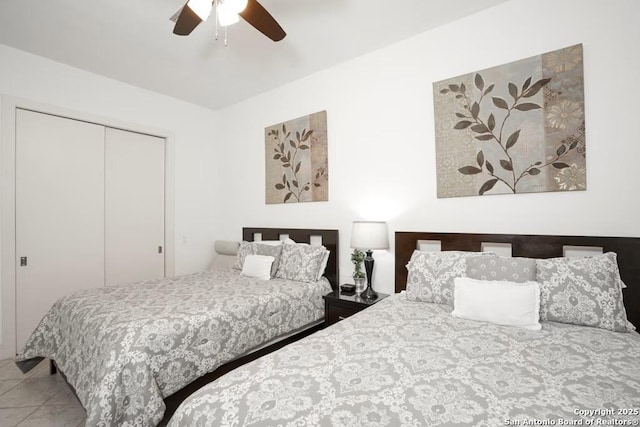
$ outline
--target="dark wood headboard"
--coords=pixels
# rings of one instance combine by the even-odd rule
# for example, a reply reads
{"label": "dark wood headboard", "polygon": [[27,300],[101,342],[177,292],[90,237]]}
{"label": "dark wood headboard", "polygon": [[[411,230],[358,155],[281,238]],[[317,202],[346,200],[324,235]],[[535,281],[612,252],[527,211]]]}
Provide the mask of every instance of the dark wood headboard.
{"label": "dark wood headboard", "polygon": [[243,241],[253,241],[255,233],[260,233],[263,240],[280,240],[280,235],[287,235],[297,243],[311,243],[311,236],[320,236],[322,240],[322,245],[326,247],[330,254],[325,272],[325,276],[330,282],[334,290],[338,289],[339,284],[339,239],[338,230],[277,228],[243,228]]}
{"label": "dark wood headboard", "polygon": [[618,264],[622,280],[628,287],[622,291],[628,320],[640,330],[640,238],[626,237],[596,237],[574,236],[483,234],[452,233],[409,232],[395,232],[395,291],[400,292],[406,288],[407,276],[406,266],[419,241],[441,241],[441,250],[481,251],[483,243],[506,243],[511,245],[512,256],[517,257],[544,258],[563,257],[563,246],[575,246],[598,247],[602,248],[604,252],[613,252],[617,253]]}

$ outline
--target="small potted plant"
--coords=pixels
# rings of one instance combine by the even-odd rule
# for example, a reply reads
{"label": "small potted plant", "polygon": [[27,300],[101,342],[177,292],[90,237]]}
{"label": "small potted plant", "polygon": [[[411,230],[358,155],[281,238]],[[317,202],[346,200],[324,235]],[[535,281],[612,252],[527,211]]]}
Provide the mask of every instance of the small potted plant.
{"label": "small potted plant", "polygon": [[354,283],[356,286],[356,292],[362,292],[365,287],[365,280],[366,276],[362,269],[362,266],[365,256],[364,252],[356,248],[351,255],[351,260],[354,265],[354,271],[353,275]]}

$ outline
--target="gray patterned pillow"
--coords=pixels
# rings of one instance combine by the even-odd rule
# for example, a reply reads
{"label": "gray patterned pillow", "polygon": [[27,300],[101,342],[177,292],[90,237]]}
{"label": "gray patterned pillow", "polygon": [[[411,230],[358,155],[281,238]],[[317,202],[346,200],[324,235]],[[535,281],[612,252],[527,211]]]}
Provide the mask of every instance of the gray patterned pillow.
{"label": "gray patterned pillow", "polygon": [[235,269],[242,270],[246,256],[254,254],[254,249],[253,242],[243,241],[240,245],[239,249],[237,254],[236,261],[233,267]]}
{"label": "gray patterned pillow", "polygon": [[454,278],[459,277],[464,277],[466,272],[466,260],[481,255],[489,255],[489,253],[453,251],[432,252],[415,250],[407,266],[408,272],[406,291],[406,297],[410,300],[453,305]]}
{"label": "gray patterned pillow", "polygon": [[536,281],[536,259],[517,257],[508,257],[485,255],[467,259],[466,268],[466,273],[467,277],[478,280],[503,281],[507,281],[519,283],[530,281]]}
{"label": "gray patterned pillow", "polygon": [[279,264],[281,256],[283,245],[270,245],[255,243],[255,253],[253,254],[259,255],[270,256],[274,258],[274,260],[271,266],[271,278],[275,277]]}
{"label": "gray patterned pillow", "polygon": [[322,246],[315,246],[304,244],[285,244],[282,248],[282,253],[279,265],[277,270],[276,277],[291,280],[307,282],[316,282],[318,273],[321,267],[323,258],[328,251]]}
{"label": "gray patterned pillow", "polygon": [[628,332],[626,312],[624,307],[616,253],[611,252],[592,257],[558,258],[537,260],[537,278],[541,285],[541,308],[540,312],[541,320],[546,320],[558,322],[589,326],[621,332]]}

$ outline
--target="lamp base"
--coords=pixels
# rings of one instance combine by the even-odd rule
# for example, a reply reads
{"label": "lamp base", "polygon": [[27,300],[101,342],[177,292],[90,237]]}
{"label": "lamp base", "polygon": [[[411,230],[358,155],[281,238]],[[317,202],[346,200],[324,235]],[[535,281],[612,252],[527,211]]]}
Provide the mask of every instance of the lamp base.
{"label": "lamp base", "polygon": [[361,293],[359,294],[360,298],[369,300],[373,300],[378,298],[378,293],[374,291],[372,287],[370,285]]}

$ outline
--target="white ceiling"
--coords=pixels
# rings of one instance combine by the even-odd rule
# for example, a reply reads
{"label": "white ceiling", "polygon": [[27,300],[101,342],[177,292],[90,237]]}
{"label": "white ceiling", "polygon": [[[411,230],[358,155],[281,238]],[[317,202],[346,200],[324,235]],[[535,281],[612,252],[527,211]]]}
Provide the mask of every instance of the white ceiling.
{"label": "white ceiling", "polygon": [[189,37],[173,36],[169,17],[184,4],[184,0],[0,0],[0,43],[98,74],[213,109],[219,109],[357,56],[364,54],[495,5],[507,0],[261,0],[261,4],[274,16],[287,33],[287,37],[279,43],[272,42],[244,21],[229,27],[229,46],[225,48],[222,40],[214,41],[214,20],[210,19],[197,27]]}

